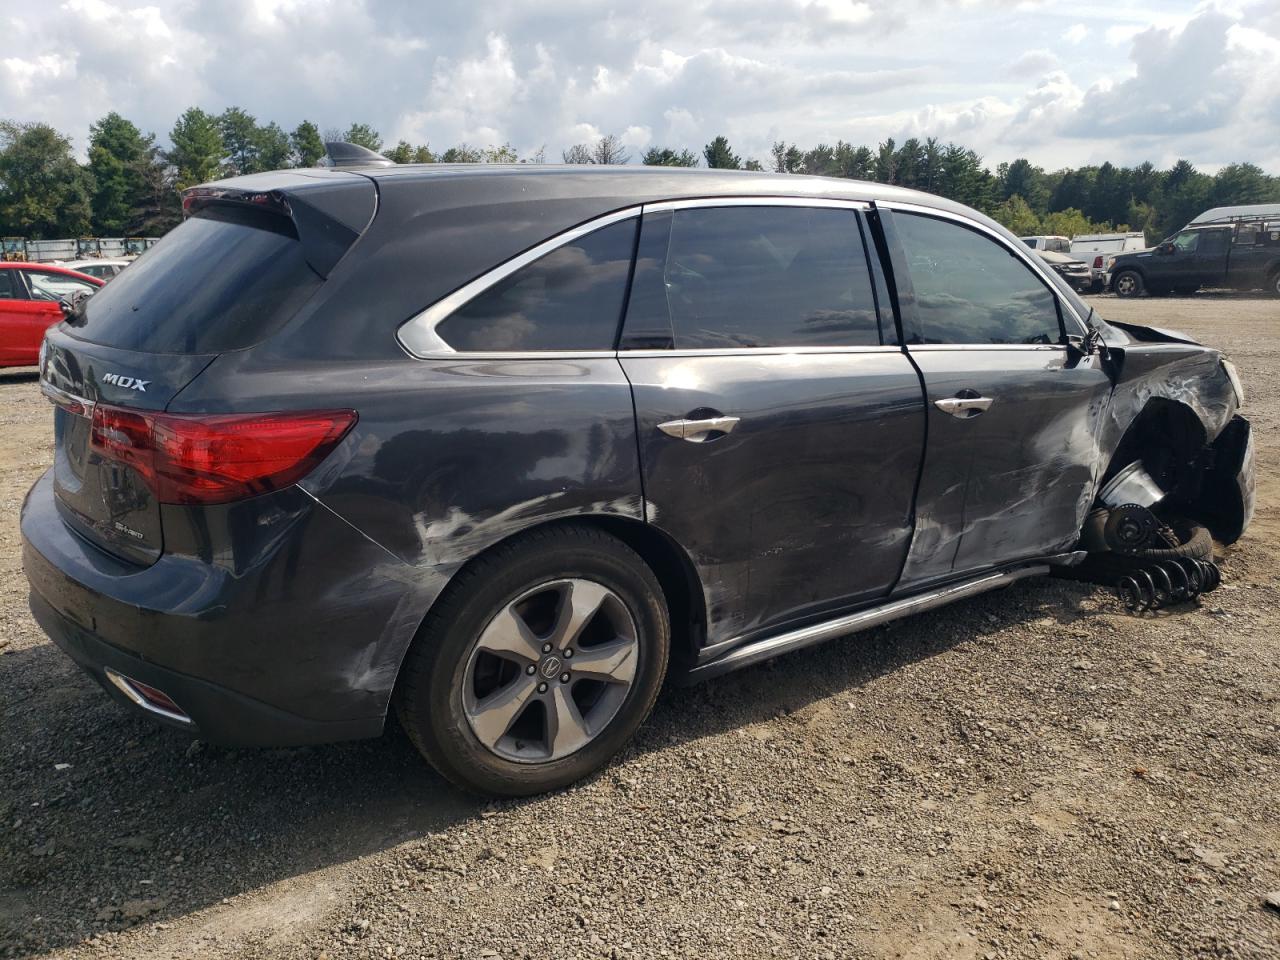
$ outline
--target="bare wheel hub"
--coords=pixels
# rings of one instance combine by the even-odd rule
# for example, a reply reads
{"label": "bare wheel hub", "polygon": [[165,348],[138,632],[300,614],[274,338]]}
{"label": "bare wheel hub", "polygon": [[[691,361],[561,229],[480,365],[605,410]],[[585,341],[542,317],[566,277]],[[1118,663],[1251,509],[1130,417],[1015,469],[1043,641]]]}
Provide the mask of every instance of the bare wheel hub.
{"label": "bare wheel hub", "polygon": [[475,641],[463,677],[462,706],[472,733],[486,749],[510,761],[537,763],[558,760],[580,750],[598,736],[617,715],[637,674],[639,647],[635,621],[622,599],[611,589],[590,579],[577,578],[548,581],[522,593],[491,618]]}

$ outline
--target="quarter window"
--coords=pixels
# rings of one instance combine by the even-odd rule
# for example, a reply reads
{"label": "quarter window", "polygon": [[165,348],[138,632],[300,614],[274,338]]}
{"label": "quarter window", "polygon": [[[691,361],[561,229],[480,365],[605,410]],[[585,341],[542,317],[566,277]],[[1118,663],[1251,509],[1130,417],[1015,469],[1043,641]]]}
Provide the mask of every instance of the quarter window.
{"label": "quarter window", "polygon": [[950,344],[1060,344],[1062,332],[1057,299],[1045,283],[1007,248],[975,230],[945,220],[918,214],[896,213],[895,219],[908,262],[920,325],[920,342]]}
{"label": "quarter window", "polygon": [[[675,210],[662,271],[662,297],[645,297],[645,307],[633,299],[633,308],[641,312],[666,309],[676,349],[878,345],[882,342],[876,305],[857,213],[852,210],[782,206],[735,206]],[[636,316],[635,327],[661,327],[665,318]]]}
{"label": "quarter window", "polygon": [[631,219],[601,228],[552,251],[495,284],[449,315],[436,326],[436,334],[457,351],[608,351],[614,347],[629,276],[638,220]]}

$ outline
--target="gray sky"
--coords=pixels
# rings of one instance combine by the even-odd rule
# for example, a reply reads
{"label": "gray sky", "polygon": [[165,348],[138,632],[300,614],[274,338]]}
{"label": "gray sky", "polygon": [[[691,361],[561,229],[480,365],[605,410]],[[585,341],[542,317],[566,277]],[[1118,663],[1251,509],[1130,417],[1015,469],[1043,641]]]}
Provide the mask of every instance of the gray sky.
{"label": "gray sky", "polygon": [[931,134],[974,147],[992,164],[1024,155],[1049,168],[1103,161],[1170,163],[1183,156],[1208,169],[1243,159],[1280,173],[1280,4],[1273,0],[1192,4],[1178,0],[900,0],[887,4],[849,0],[647,0],[643,3],[374,0],[0,0],[0,117],[49,122],[74,138],[83,152],[89,123],[114,109],[164,139],[180,111],[193,104],[215,113],[233,104],[290,129],[305,117],[328,129],[359,120],[373,124],[390,144],[401,137],[439,150],[463,140],[477,146],[509,141],[524,155],[544,145],[551,160],[566,146],[616,132],[638,154],[649,145],[697,149],[723,132],[741,155],[767,161],[771,141],[867,143]]}

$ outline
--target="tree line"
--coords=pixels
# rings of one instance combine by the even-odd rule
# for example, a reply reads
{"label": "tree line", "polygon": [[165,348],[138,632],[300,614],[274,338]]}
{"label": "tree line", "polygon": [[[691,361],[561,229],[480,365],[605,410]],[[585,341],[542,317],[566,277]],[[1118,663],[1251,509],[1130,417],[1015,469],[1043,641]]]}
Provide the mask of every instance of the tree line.
{"label": "tree line", "polygon": [[[342,130],[304,121],[288,132],[274,122],[262,123],[238,106],[215,115],[194,106],[183,113],[169,133],[169,148],[114,111],[90,126],[87,163],[76,160],[70,138],[46,124],[0,121],[0,235],[41,239],[80,236],[159,236],[181,220],[180,191],[193,185],[225,177],[285,168],[316,166],[325,154],[325,140],[345,140],[382,153],[396,163],[546,163],[545,148],[523,157],[509,143],[481,148],[462,143],[436,153],[428,144],[386,143],[371,125],[357,122]],[[1232,163],[1210,176],[1183,159],[1164,171],[1148,163],[1126,168],[1109,163],[1048,171],[1022,157],[991,170],[973,149],[934,138],[911,138],[899,145],[890,137],[873,148],[840,141],[804,149],[784,141],[773,143],[768,167],[776,172],[850,178],[903,186],[941,195],[984,211],[1018,234],[1074,234],[1142,229],[1152,242],[1178,229],[1197,214],[1212,206],[1280,201],[1280,179],[1249,163]],[[767,165],[737,155],[726,137],[717,135],[698,152],[682,147],[651,146],[637,158],[645,165],[761,170]],[[613,134],[562,151],[565,163],[626,164],[634,158],[620,138]]]}

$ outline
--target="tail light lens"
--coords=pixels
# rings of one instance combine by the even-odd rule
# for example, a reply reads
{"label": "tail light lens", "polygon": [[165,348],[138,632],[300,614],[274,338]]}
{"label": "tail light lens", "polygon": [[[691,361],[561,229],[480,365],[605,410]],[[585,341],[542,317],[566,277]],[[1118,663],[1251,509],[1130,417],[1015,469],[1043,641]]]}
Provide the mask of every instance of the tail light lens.
{"label": "tail light lens", "polygon": [[131,467],[142,477],[159,502],[173,504],[219,504],[248,498],[290,486],[314,469],[346,435],[359,418],[354,410],[313,411],[258,414],[196,415],[147,413],[99,404],[94,407],[91,435],[92,449],[101,456]]}
{"label": "tail light lens", "polygon": [[1094,257],[1093,264],[1093,269],[1101,269],[1103,266],[1103,257],[1100,255]]}

